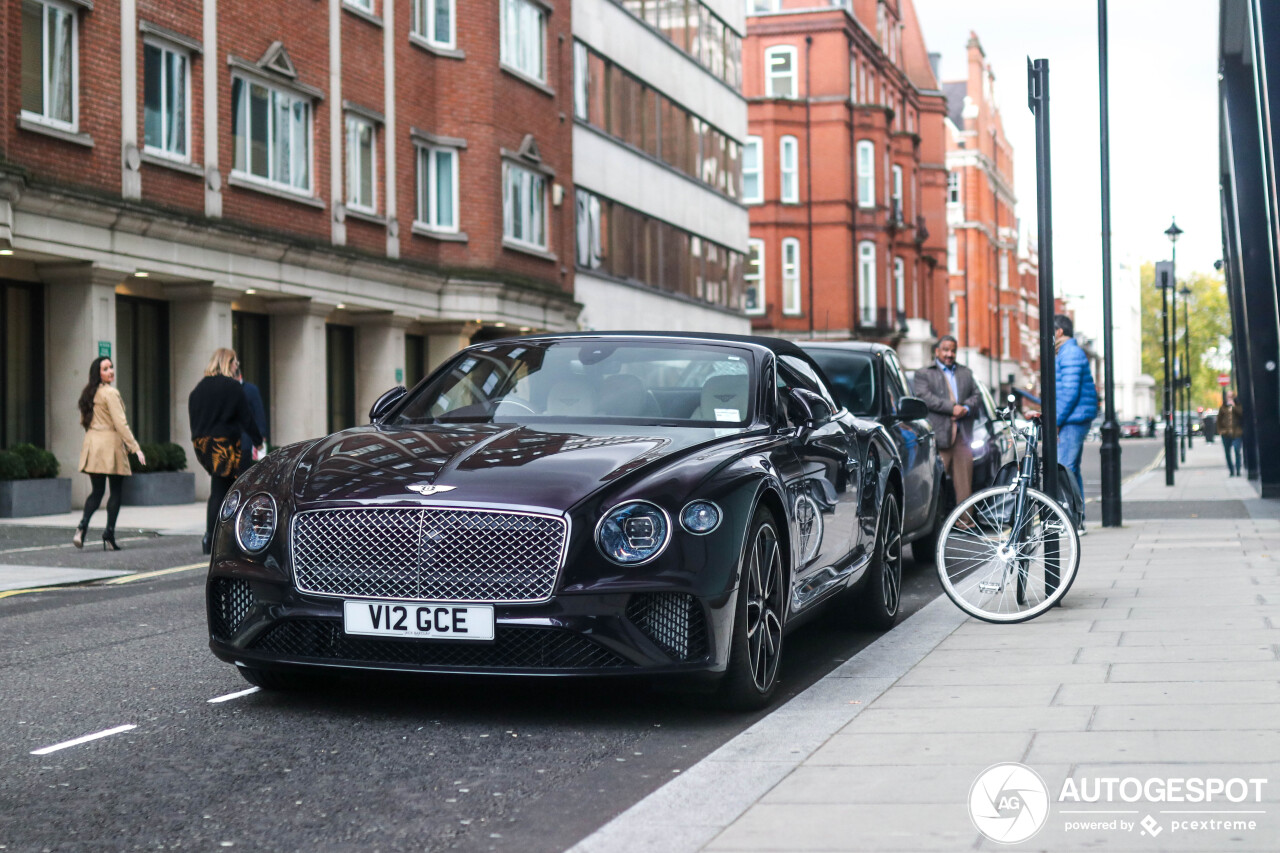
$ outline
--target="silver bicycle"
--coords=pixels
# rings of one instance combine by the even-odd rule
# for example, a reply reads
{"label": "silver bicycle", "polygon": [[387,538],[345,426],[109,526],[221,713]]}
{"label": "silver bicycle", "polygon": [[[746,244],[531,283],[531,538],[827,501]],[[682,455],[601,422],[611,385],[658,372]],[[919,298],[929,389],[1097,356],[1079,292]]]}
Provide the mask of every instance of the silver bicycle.
{"label": "silver bicycle", "polygon": [[1012,483],[978,491],[957,506],[944,523],[939,536],[935,560],[941,586],[954,603],[973,617],[995,623],[1015,623],[1032,619],[1055,605],[1067,592],[1076,575],[1080,558],[1079,537],[1073,520],[1061,504],[1041,491],[1041,465],[1036,453],[1041,437],[1040,418],[1034,415],[1028,427],[1020,430],[1027,443]]}

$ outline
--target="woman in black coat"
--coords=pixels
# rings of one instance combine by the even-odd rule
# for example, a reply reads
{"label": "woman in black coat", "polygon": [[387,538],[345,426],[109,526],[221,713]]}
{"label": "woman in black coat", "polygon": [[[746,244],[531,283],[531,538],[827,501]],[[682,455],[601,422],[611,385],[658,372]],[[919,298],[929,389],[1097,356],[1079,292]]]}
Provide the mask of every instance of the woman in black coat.
{"label": "woman in black coat", "polygon": [[204,553],[210,553],[214,527],[220,507],[240,468],[241,434],[248,433],[256,447],[262,439],[241,384],[234,378],[239,366],[235,351],[220,347],[214,353],[205,371],[205,376],[190,394],[188,404],[192,438],[197,460],[211,477],[210,493],[207,506],[206,531],[202,544]]}

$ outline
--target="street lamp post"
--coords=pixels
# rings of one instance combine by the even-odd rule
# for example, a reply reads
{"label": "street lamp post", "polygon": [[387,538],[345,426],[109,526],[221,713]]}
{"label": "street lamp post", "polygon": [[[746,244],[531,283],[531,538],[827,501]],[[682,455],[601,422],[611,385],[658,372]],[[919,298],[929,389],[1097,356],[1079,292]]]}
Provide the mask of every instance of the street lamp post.
{"label": "street lamp post", "polygon": [[1168,269],[1157,271],[1158,283],[1162,292],[1162,309],[1165,389],[1164,398],[1166,486],[1174,486],[1174,473],[1177,463],[1177,453],[1176,428],[1174,422],[1174,387],[1173,372],[1174,359],[1170,344],[1169,303],[1169,292],[1176,287],[1176,243],[1183,231],[1176,224],[1175,219],[1165,233],[1172,246],[1172,256]]}
{"label": "street lamp post", "polygon": [[[1177,291],[1183,295],[1183,360],[1180,364],[1184,366],[1180,372],[1183,376],[1183,396],[1184,410],[1187,414],[1187,447],[1192,446],[1192,289],[1183,284]],[[1183,454],[1183,462],[1187,461],[1187,451],[1184,447]]]}
{"label": "street lamp post", "polygon": [[1120,484],[1121,476],[1121,461],[1120,430],[1116,414],[1113,349],[1111,257],[1109,136],[1107,1],[1098,0],[1099,80],[1100,104],[1101,202],[1103,285],[1104,414],[1101,429],[1102,444],[1100,453],[1102,486],[1101,497],[1102,521],[1104,527],[1119,527],[1122,523]]}

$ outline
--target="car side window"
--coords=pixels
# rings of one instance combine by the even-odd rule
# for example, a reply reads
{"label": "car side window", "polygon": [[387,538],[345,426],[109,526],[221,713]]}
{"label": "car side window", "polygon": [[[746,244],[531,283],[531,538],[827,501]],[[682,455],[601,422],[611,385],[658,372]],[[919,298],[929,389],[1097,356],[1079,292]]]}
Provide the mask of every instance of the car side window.
{"label": "car side window", "polygon": [[[841,407],[828,387],[812,364],[806,360],[790,354],[779,355],[778,360],[788,373],[793,374],[795,384],[790,387],[803,387],[816,393],[830,406],[832,412],[838,412]],[[779,370],[780,374],[785,371]]]}

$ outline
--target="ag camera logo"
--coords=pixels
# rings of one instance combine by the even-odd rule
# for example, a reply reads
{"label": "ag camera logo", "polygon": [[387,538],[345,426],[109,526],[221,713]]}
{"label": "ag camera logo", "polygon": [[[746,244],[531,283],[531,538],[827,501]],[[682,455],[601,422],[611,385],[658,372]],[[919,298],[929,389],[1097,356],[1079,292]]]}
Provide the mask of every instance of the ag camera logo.
{"label": "ag camera logo", "polygon": [[1050,802],[1047,786],[1041,777],[1032,769],[1019,763],[1000,763],[987,768],[976,779],[971,788],[968,805],[971,820],[980,833],[990,840],[1005,844],[1019,843],[1035,836],[1047,822]]}

